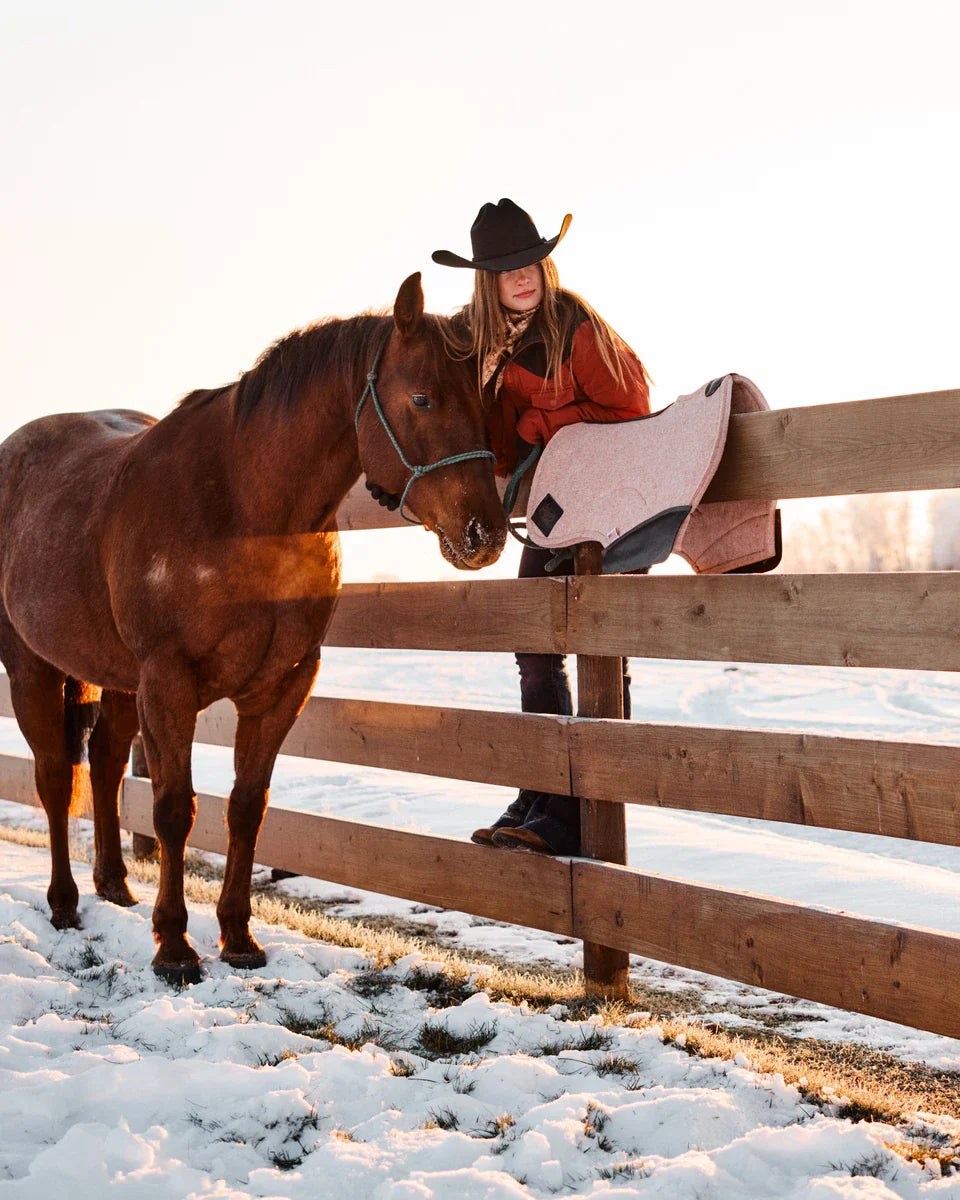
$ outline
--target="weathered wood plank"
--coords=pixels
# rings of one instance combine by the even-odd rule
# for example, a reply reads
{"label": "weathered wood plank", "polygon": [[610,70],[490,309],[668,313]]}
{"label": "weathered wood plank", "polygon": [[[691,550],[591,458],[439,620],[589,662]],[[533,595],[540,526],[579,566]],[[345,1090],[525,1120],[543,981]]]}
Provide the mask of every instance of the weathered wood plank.
{"label": "weathered wood plank", "polygon": [[960,671],[960,572],[904,572],[886,573],[741,576],[619,576],[472,582],[347,585],[326,640],[329,645],[464,651],[572,652],[585,655],[658,657]]}
{"label": "weathered wood plank", "polygon": [[725,451],[704,500],[771,499],[960,487],[960,389],[937,391],[836,404],[814,405],[732,417]]}
{"label": "weathered wood plank", "polygon": [[[624,711],[624,694],[621,656],[601,657],[581,654],[577,656],[578,716],[590,719],[611,718],[614,724],[622,720]],[[584,856],[620,864],[627,864],[627,847],[625,810],[622,804],[601,802],[588,791],[580,791],[580,817],[581,851]],[[624,951],[586,940],[583,947],[585,987],[588,995],[599,995],[614,999],[627,999],[629,994],[629,957]],[[602,572],[602,548],[599,543],[589,542],[579,548],[575,557],[576,576],[599,576]]]}
{"label": "weathered wood plank", "polygon": [[[960,846],[960,747],[776,731],[612,721],[440,708],[313,697],[283,746],[283,753],[500,785],[580,795],[605,808],[609,801],[770,820]],[[236,722],[235,709],[223,700],[199,715],[196,741],[232,746]],[[33,791],[31,759],[0,755],[0,794],[15,800]],[[8,678],[0,674],[0,716],[11,716]],[[3,765],[9,758],[22,764],[11,777]]]}
{"label": "weathered wood plank", "polygon": [[473,651],[515,651],[545,653],[562,650],[566,619],[566,587],[562,579],[495,580],[450,582],[355,584],[344,587],[324,644],[341,646]]}
{"label": "weathered wood plank", "polygon": [[[337,524],[341,531],[393,528],[410,528],[409,523],[403,520],[397,511],[391,512],[374,501],[361,478],[342,501],[337,512]],[[525,512],[532,477],[531,473],[522,481],[513,513],[521,515]],[[497,478],[496,485],[502,501],[508,480]]]}
{"label": "weathered wood plank", "polygon": [[573,791],[604,800],[770,820],[960,846],[960,747],[869,740],[789,732],[577,720],[568,728]]}
{"label": "weathered wood plank", "polygon": [[[811,909],[794,903],[582,860],[567,861],[477,847],[450,839],[423,836],[282,809],[268,810],[257,854],[257,860],[336,882],[544,929],[954,1037],[960,1036],[960,1001],[943,982],[956,977],[960,966],[960,936]],[[221,853],[226,849],[225,796],[200,795],[192,845]],[[121,816],[123,826],[143,834],[152,833],[152,791],[148,781],[134,778],[124,782]],[[5,796],[36,804],[30,759],[0,755],[0,785]]]}
{"label": "weathered wood plank", "polygon": [[[315,696],[310,699],[281,748],[283,754],[403,771],[570,794],[567,722],[548,716]],[[232,746],[236,724],[234,705],[223,700],[200,715],[195,736],[196,741]]]}
{"label": "weathered wood plank", "polygon": [[[159,841],[153,836],[135,832],[132,836],[132,849],[135,859],[142,861],[157,858],[160,852]],[[131,775],[149,780],[150,776],[142,734],[138,733],[134,738],[131,748],[130,765]]]}
{"label": "weathered wood plank", "polygon": [[960,574],[951,571],[853,574],[685,576],[622,576],[569,579],[567,650],[573,652],[675,658],[960,671]]}
{"label": "weathered wood plank", "polygon": [[[724,454],[704,500],[771,499],[960,487],[960,388],[928,392],[732,416]],[[341,530],[403,527],[405,523],[372,501],[361,480],[340,505],[337,519]],[[525,511],[524,496],[514,511]]]}
{"label": "weathered wood plank", "polygon": [[40,801],[35,786],[35,766],[33,758],[28,755],[0,754],[0,798],[10,801],[40,808]]}
{"label": "weathered wood plank", "polygon": [[[368,824],[271,807],[267,811],[255,854],[258,862],[337,883],[567,935],[572,932],[570,861],[491,849],[453,839],[409,833]],[[225,797],[202,793],[198,798],[198,816],[189,844],[197,848],[226,853]],[[152,790],[148,782],[131,777],[124,781],[121,815],[122,827],[146,834],[152,833]]]}
{"label": "weathered wood plank", "polygon": [[960,974],[960,936],[815,910],[796,903],[578,860],[573,865],[575,934],[651,958],[950,1036],[960,1036],[960,996],[951,984]]}

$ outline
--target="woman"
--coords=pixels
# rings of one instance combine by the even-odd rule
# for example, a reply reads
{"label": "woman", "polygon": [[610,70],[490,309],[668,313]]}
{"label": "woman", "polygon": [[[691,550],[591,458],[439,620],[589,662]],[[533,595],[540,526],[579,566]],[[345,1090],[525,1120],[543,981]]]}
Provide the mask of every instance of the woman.
{"label": "woman", "polygon": [[[550,240],[541,237],[532,219],[509,198],[483,205],[471,229],[472,260],[442,250],[433,253],[435,263],[475,270],[473,297],[461,312],[462,351],[476,356],[497,474],[508,476],[533,445],[545,445],[559,428],[580,421],[609,422],[626,420],[649,413],[648,375],[638,357],[582,298],[560,287],[557,270],[549,255],[568,230],[572,216],[565,216],[560,232]],[[557,854],[580,853],[579,799],[524,790],[492,826],[474,831],[472,841]],[[572,701],[563,655],[517,654],[523,711],[571,715]],[[521,578],[542,577],[553,552],[525,546],[518,573]],[[625,716],[629,716],[629,676],[623,659]]]}

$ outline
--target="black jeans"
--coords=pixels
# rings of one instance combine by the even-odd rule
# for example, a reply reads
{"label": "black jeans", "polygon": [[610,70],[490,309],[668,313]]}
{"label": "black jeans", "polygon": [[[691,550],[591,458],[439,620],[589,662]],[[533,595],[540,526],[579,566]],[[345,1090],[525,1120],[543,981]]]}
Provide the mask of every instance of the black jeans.
{"label": "black jeans", "polygon": [[[574,855],[580,852],[579,798],[546,793],[522,792],[501,819],[503,825],[519,825],[537,834],[558,854]],[[519,667],[522,711],[572,716],[573,704],[564,655],[518,653],[515,658]],[[519,578],[550,577],[544,568],[553,555],[553,551],[525,546],[521,557]],[[624,717],[630,717],[630,681],[628,659],[622,658]]]}
{"label": "black jeans", "polygon": [[[562,715],[573,715],[571,690],[565,664],[565,655],[517,653],[515,657],[519,668],[522,711]],[[518,578],[539,578],[550,577],[544,567],[554,554],[550,550],[524,546],[520,563]],[[631,716],[629,659],[622,657],[624,709],[624,718]]]}

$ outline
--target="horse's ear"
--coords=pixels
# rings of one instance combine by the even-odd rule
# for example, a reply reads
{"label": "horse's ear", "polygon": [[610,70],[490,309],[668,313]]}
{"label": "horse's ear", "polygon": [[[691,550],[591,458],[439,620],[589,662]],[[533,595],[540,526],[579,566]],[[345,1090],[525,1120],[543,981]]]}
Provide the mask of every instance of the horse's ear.
{"label": "horse's ear", "polygon": [[422,320],[424,309],[424,298],[421,282],[421,272],[415,272],[404,281],[397,294],[393,314],[396,327],[402,338],[409,338],[415,334]]}

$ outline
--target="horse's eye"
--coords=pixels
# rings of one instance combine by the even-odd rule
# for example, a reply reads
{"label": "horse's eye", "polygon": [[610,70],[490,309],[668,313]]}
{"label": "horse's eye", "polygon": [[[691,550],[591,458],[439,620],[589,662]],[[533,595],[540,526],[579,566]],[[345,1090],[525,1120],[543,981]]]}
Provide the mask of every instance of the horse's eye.
{"label": "horse's eye", "polygon": [[411,396],[412,404],[419,409],[429,409],[431,405],[430,397],[425,394],[421,393],[416,393]]}

